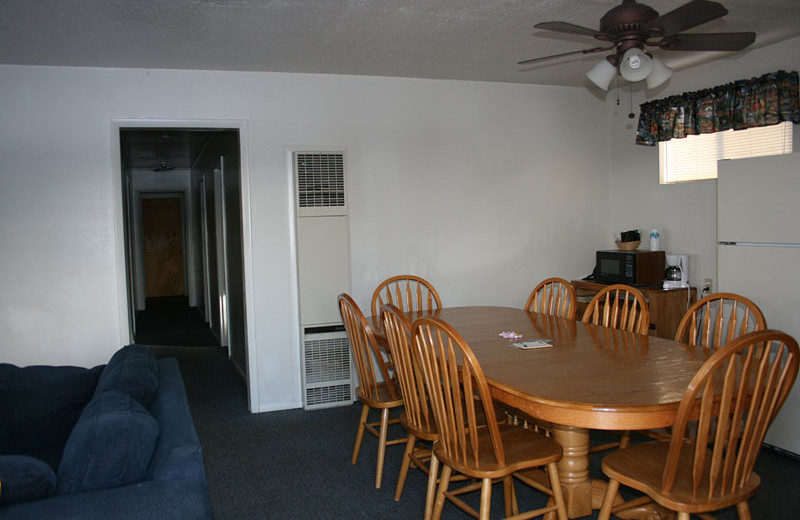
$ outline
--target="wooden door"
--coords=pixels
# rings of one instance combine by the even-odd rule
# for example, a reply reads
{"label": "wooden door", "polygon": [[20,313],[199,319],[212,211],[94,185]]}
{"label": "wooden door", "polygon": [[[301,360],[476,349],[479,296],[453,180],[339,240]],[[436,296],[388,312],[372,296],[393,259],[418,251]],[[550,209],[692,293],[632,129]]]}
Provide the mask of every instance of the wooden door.
{"label": "wooden door", "polygon": [[183,245],[181,197],[168,197],[166,198],[142,198],[143,241],[146,287],[146,297],[185,295],[184,278]]}

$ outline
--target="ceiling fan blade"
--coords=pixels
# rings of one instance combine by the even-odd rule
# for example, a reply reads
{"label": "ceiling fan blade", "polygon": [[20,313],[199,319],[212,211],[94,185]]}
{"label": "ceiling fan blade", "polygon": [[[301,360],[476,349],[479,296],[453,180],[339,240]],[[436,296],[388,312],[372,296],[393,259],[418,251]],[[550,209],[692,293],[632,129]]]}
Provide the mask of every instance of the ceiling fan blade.
{"label": "ceiling fan blade", "polygon": [[671,36],[688,29],[695,27],[724,16],[728,13],[727,9],[719,3],[708,0],[693,0],[671,11],[655,18],[644,24],[643,30],[647,32],[657,32],[658,35],[665,36]]}
{"label": "ceiling fan blade", "polygon": [[600,32],[596,30],[564,22],[544,22],[534,25],[535,28],[540,29],[581,35],[593,37],[598,34],[600,34]]}
{"label": "ceiling fan blade", "polygon": [[688,51],[740,51],[752,44],[755,40],[756,34],[752,32],[742,32],[738,33],[685,34],[678,34],[663,40],[659,46],[665,50]]}
{"label": "ceiling fan blade", "polygon": [[608,47],[598,47],[581,50],[574,51],[541,57],[525,60],[517,62],[518,65],[525,65],[539,62],[571,55],[582,54],[587,54],[605,51],[613,49],[616,46],[612,46]]}

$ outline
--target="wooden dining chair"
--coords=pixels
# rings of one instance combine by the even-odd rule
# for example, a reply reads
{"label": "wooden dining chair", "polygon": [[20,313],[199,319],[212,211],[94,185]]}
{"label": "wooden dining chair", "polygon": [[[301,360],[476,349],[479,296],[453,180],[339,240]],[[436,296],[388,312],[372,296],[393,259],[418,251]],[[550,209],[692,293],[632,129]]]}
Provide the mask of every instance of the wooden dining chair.
{"label": "wooden dining chair", "polygon": [[[387,440],[389,425],[398,423],[400,419],[390,419],[389,411],[403,406],[402,397],[391,378],[381,355],[373,332],[360,309],[349,295],[343,293],[338,296],[338,306],[350,344],[353,358],[360,384],[356,389],[356,395],[363,404],[352,456],[353,465],[357,462],[365,430],[378,437],[378,451],[375,487],[381,488],[386,446],[405,443],[407,438]],[[379,422],[367,422],[370,409],[380,410],[381,417]]]}
{"label": "wooden dining chair", "polygon": [[[622,284],[613,284],[605,287],[596,293],[587,306],[582,317],[583,322],[644,335],[649,333],[649,310],[646,299],[641,291],[633,287]],[[630,431],[623,431],[619,442],[604,443],[600,445],[595,445],[590,448],[590,453],[608,450],[615,447],[624,448],[630,444]]]}
{"label": "wooden dining chair", "polygon": [[434,495],[438,472],[438,460],[429,447],[424,445],[420,441],[431,443],[439,438],[430,409],[422,375],[417,366],[410,347],[411,333],[411,324],[402,311],[392,304],[381,306],[381,320],[386,338],[394,364],[395,374],[400,386],[405,408],[400,417],[400,422],[406,430],[408,437],[395,493],[395,501],[400,500],[411,463],[429,474],[424,519],[430,520],[432,512]]}
{"label": "wooden dining chair", "polygon": [[706,296],[692,305],[684,315],[676,331],[675,340],[683,343],[717,349],[723,346],[732,340],[750,332],[767,329],[765,317],[757,305],[745,297],[732,293],[717,293]]}
{"label": "wooden dining chair", "polygon": [[575,288],[566,280],[558,277],[552,277],[544,280],[537,284],[529,296],[525,304],[525,310],[532,312],[571,319],[575,319],[577,306],[576,305],[577,296]]}
{"label": "wooden dining chair", "polygon": [[[525,304],[524,309],[533,313],[566,318],[572,320],[576,318],[577,304],[577,296],[575,288],[565,279],[557,277],[552,277],[541,281],[534,287]],[[552,428],[550,424],[535,418],[522,414],[516,410],[507,410],[507,416],[509,421],[515,424],[519,424],[524,427],[542,431],[549,434]]]}
{"label": "wooden dining chair", "polygon": [[[560,520],[566,520],[566,511],[556,464],[562,456],[562,447],[551,439],[539,433],[507,424],[498,424],[488,384],[475,355],[460,334],[443,320],[427,317],[416,320],[413,326],[414,352],[423,375],[439,437],[433,447],[434,453],[443,465],[432,517],[436,520],[440,518],[446,497],[463,510],[481,520],[489,520],[492,480],[501,479],[504,485],[505,513],[507,517],[518,514],[513,481],[515,473],[545,467],[549,478],[549,487],[537,482],[535,488],[553,497],[554,504],[514,517],[520,519],[555,512]],[[480,480],[480,506],[477,512],[458,496],[458,490],[449,490],[452,472]]]}
{"label": "wooden dining chair", "polygon": [[[675,336],[675,341],[708,348],[717,349],[731,341],[750,332],[765,330],[767,326],[763,314],[756,304],[749,299],[733,293],[716,293],[705,297],[695,303],[687,310],[678,326]],[[671,433],[669,428],[654,430],[648,430],[639,432],[651,438],[659,440],[669,439]]]}
{"label": "wooden dining chair", "polygon": [[373,316],[377,316],[382,305],[389,304],[394,305],[404,312],[434,310],[442,307],[440,298],[435,288],[426,280],[420,277],[412,275],[399,275],[387,279],[380,283],[373,293],[371,307]]}
{"label": "wooden dining chair", "polygon": [[[651,501],[677,513],[677,520],[689,520],[691,514],[703,514],[736,505],[739,520],[751,519],[748,501],[759,489],[760,479],[753,469],[768,428],[783,404],[797,376],[800,353],[797,342],[785,333],[767,330],[747,334],[726,344],[706,360],[688,385],[677,410],[670,440],[638,444],[606,456],[602,462],[602,470],[610,479],[598,519],[608,520],[611,514]],[[648,495],[625,503],[614,505],[620,483]],[[692,433],[686,425],[697,416],[699,425]],[[716,428],[711,428],[712,420],[716,420]]]}
{"label": "wooden dining chair", "polygon": [[633,287],[622,284],[613,284],[605,287],[596,293],[587,306],[582,318],[583,322],[647,335],[649,331],[649,310],[646,299],[641,291]]}

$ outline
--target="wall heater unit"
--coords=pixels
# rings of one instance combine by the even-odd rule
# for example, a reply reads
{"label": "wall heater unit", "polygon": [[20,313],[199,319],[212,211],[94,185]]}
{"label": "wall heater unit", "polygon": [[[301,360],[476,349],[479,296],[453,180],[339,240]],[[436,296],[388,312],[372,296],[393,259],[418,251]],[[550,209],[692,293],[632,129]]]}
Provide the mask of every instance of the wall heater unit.
{"label": "wall heater unit", "polygon": [[345,195],[344,157],[343,153],[317,152],[293,152],[292,157],[293,174],[295,179],[295,201],[297,212],[297,251],[300,318],[302,329],[302,345],[304,408],[309,409],[352,404],[354,400],[354,381],[349,342],[338,311],[336,298],[339,293],[350,291],[348,222]]}
{"label": "wall heater unit", "polygon": [[342,324],[332,326],[304,327],[304,405],[305,409],[312,409],[349,404],[354,402],[351,368],[350,345]]}

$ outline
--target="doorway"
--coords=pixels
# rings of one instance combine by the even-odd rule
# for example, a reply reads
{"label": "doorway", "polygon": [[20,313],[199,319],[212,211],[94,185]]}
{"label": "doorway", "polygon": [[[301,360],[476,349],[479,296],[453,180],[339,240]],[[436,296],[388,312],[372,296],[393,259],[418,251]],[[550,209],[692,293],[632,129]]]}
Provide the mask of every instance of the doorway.
{"label": "doorway", "polygon": [[[239,131],[235,129],[217,128],[119,127],[122,182],[126,204],[125,217],[131,333],[135,341],[146,344],[172,346],[220,346],[228,349],[228,355],[243,375],[247,373],[246,362],[241,217],[231,215],[241,211]],[[235,309],[243,319],[230,318],[230,308]]]}

